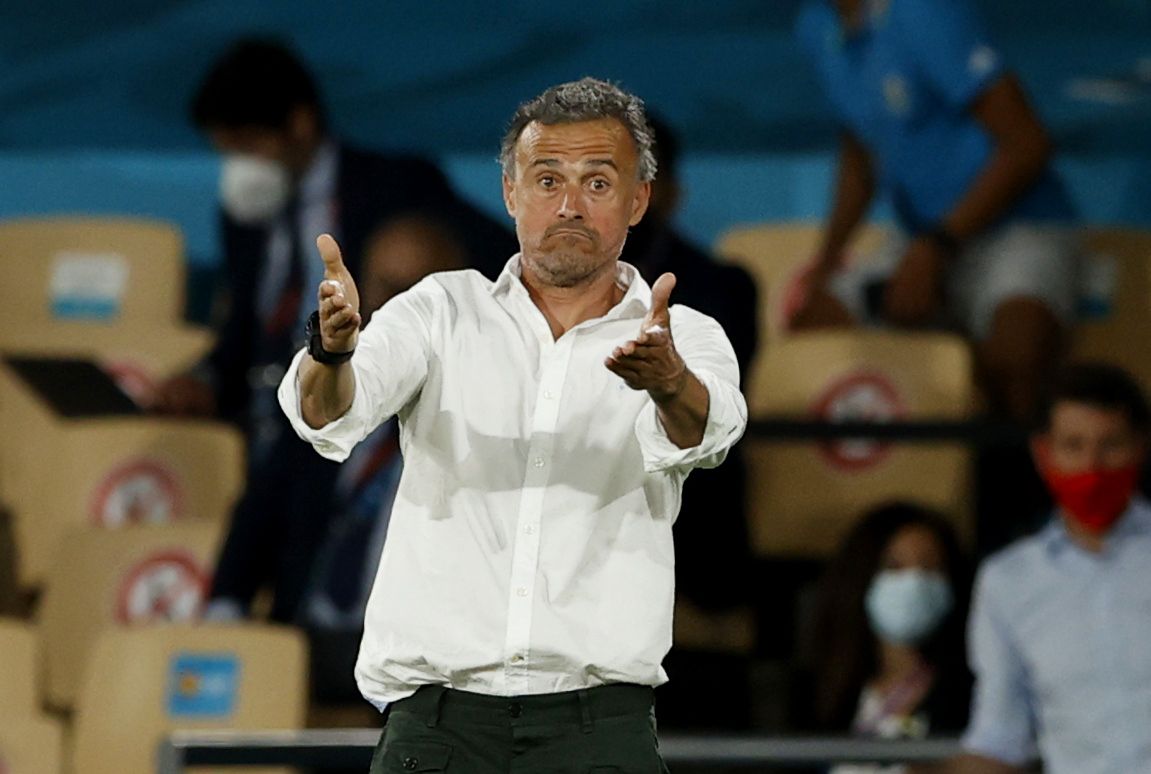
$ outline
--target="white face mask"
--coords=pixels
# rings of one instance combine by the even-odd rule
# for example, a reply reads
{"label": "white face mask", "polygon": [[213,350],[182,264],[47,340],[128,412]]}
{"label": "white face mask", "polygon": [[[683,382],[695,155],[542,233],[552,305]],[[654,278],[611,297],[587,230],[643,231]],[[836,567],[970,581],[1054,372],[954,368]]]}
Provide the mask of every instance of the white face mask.
{"label": "white face mask", "polygon": [[270,221],[284,208],[291,194],[291,181],[289,172],[283,164],[253,155],[241,154],[228,154],[223,161],[220,179],[220,199],[225,212],[240,224],[257,225]]}
{"label": "white face mask", "polygon": [[953,606],[953,595],[947,579],[939,572],[912,568],[900,570],[884,570],[875,576],[866,596],[865,605],[874,633],[882,639],[901,645],[914,645],[921,642],[934,632]]}

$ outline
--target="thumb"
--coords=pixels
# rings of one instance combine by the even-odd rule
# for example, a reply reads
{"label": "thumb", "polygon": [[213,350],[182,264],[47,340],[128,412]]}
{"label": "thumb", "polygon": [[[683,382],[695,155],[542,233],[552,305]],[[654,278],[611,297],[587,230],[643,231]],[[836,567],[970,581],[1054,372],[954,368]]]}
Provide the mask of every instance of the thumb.
{"label": "thumb", "polygon": [[343,262],[340,249],[334,238],[329,234],[320,234],[316,241],[325,268],[324,279],[340,280],[347,272]]}
{"label": "thumb", "polygon": [[676,276],[671,273],[664,273],[656,281],[652,288],[651,305],[647,317],[647,325],[659,325],[665,328],[670,328],[669,299],[670,295],[676,284]]}

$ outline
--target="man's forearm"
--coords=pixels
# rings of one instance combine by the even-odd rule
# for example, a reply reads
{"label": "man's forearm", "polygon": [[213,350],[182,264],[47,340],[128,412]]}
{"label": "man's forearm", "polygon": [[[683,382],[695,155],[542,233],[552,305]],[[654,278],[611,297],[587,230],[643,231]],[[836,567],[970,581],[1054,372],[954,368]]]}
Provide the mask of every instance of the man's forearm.
{"label": "man's forearm", "polygon": [[683,387],[673,397],[656,402],[659,418],[669,439],[679,448],[686,449],[699,445],[703,439],[708,417],[710,396],[705,386],[690,370],[685,370]]}
{"label": "man's forearm", "polygon": [[318,363],[310,357],[304,357],[300,364],[298,375],[301,413],[306,424],[313,429],[318,429],[343,416],[351,406],[355,391],[355,379],[351,363],[347,362],[336,365],[326,365]]}
{"label": "man's forearm", "polygon": [[866,214],[874,195],[875,188],[874,173],[869,155],[863,145],[851,135],[845,135],[841,145],[832,211],[827,223],[820,251],[820,260],[827,261],[838,260],[855,229]]}

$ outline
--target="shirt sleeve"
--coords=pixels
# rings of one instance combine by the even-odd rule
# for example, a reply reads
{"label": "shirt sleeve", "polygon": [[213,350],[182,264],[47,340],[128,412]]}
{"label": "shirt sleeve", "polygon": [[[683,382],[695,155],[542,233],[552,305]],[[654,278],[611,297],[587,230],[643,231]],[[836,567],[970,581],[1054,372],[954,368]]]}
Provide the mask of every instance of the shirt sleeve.
{"label": "shirt sleeve", "polygon": [[645,470],[650,473],[672,468],[717,467],[725,458],[728,451],[742,436],[747,424],[747,406],[739,387],[739,370],[733,349],[721,326],[711,318],[682,306],[675,306],[670,309],[673,334],[676,348],[688,367],[707,389],[709,396],[708,416],[702,441],[694,447],[681,449],[668,438],[660,420],[655,402],[649,401],[636,419],[635,431],[643,454]]}
{"label": "shirt sleeve", "polygon": [[355,445],[412,399],[419,391],[427,374],[436,312],[445,297],[445,290],[433,279],[427,278],[410,290],[395,297],[374,313],[370,322],[361,333],[351,364],[356,383],[352,404],[344,415],[319,429],[310,428],[302,418],[297,371],[307,351],[298,352],[278,389],[278,398],[282,409],[298,435],[313,446],[321,456],[341,462],[347,459]]}
{"label": "shirt sleeve", "polygon": [[1010,630],[1009,620],[1000,607],[1009,591],[1003,584],[995,582],[994,565],[985,565],[976,581],[969,633],[969,657],[976,680],[973,696],[971,720],[961,742],[964,750],[1020,767],[1035,759],[1037,754],[1034,732],[1034,712],[1025,664]]}
{"label": "shirt sleeve", "polygon": [[994,82],[1004,74],[1004,67],[1001,55],[993,45],[968,0],[898,0],[892,3],[893,23],[899,25],[899,36],[927,83],[952,107],[963,111]]}

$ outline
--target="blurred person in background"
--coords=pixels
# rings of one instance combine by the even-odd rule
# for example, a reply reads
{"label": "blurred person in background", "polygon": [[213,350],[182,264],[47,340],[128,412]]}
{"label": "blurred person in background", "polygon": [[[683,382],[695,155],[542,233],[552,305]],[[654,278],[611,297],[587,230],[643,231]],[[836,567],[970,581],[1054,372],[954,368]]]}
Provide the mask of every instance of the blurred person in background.
{"label": "blurred person in background", "polygon": [[[964,634],[971,575],[953,529],[942,517],[925,508],[909,503],[894,503],[871,510],[853,527],[828,567],[820,588],[812,629],[813,670],[809,730],[827,734],[886,739],[915,739],[961,731],[968,715],[971,679],[964,657]],[[834,768],[835,774],[887,771],[884,767],[845,765]]]}
{"label": "blurred person in background", "polygon": [[[309,635],[310,677],[314,705],[361,710],[336,717],[337,722],[358,726],[379,724],[379,713],[362,699],[354,679],[354,667],[363,631],[365,609],[387,533],[390,515],[403,465],[399,449],[398,424],[394,418],[381,425],[354,449],[337,476],[330,508],[333,516],[311,571],[300,618]],[[435,273],[466,268],[466,252],[448,224],[420,214],[396,217],[378,228],[368,240],[361,283],[365,323],[387,301]],[[260,551],[257,543],[251,551]]]}
{"label": "blurred person in background", "polygon": [[[754,280],[743,268],[718,261],[682,236],[673,223],[682,193],[679,175],[679,144],[670,126],[648,113],[658,174],[652,182],[650,203],[644,219],[630,229],[621,259],[635,266],[650,284],[667,271],[677,277],[677,301],[716,319],[728,336],[745,379],[758,342],[758,297]],[[745,506],[747,472],[738,443],[721,467],[694,471],[684,487],[680,518],[675,523],[676,542],[693,548],[677,556],[676,595],[699,609],[703,615],[730,613],[751,603],[750,555]],[[750,696],[747,657],[729,653],[693,651],[676,646],[664,663],[672,679],[658,693],[663,727],[746,729],[750,724]],[[706,700],[717,684],[728,685],[727,697],[719,706]],[[724,573],[715,572],[716,563],[723,563]]]}
{"label": "blurred person in background", "polygon": [[[807,299],[791,322],[796,330],[878,321],[908,328],[939,327],[959,329],[972,339],[982,383],[993,413],[1027,423],[1033,418],[1042,387],[1056,365],[1076,308],[1079,253],[1069,198],[1051,169],[1052,142],[997,48],[990,41],[967,0],[808,0],[799,15],[796,34],[813,63],[842,129],[835,192],[822,243],[807,277]],[[890,194],[900,234],[883,253],[864,266],[843,266],[848,244],[880,188]]]}
{"label": "blurred person in background", "polygon": [[1038,758],[1047,774],[1134,774],[1151,770],[1151,505],[1135,488],[1146,457],[1151,411],[1139,385],[1125,371],[1107,364],[1084,363],[1067,366],[1054,382],[1043,426],[1031,442],[1036,461],[1057,505],[1047,527],[988,559],[978,572],[971,615],[970,658],[976,679],[971,720],[962,741],[965,755],[936,770],[957,774],[1005,774],[1026,771]]}
{"label": "blurred person in background", "polygon": [[271,619],[294,621],[316,551],[325,532],[338,467],[301,448],[275,402],[275,388],[302,339],[311,290],[319,281],[322,271],[304,258],[304,250],[321,232],[337,233],[345,247],[349,270],[359,278],[368,236],[387,219],[414,212],[441,216],[461,235],[470,261],[481,262],[493,253],[504,255],[514,242],[509,232],[459,199],[435,165],[417,157],[374,153],[349,146],[334,135],[318,84],[297,56],[283,44],[263,39],[243,39],[232,45],[208,71],[191,102],[192,119],[223,157],[220,181],[220,217],[224,264],[220,296],[224,314],[213,351],[196,368],[161,385],[157,409],[170,414],[220,417],[239,423],[248,435],[248,484],[234,512],[213,585],[211,614],[218,617],[245,616],[258,589],[271,587]]}

